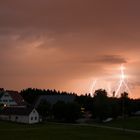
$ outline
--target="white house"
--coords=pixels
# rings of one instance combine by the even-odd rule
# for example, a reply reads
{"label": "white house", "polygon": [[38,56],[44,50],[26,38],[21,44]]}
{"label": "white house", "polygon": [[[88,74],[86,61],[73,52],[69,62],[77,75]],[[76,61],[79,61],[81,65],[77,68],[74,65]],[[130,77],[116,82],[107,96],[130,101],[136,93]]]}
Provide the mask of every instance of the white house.
{"label": "white house", "polygon": [[39,114],[38,114],[37,110],[33,108],[17,107],[4,107],[0,112],[0,120],[5,120],[15,122],[21,123],[32,124],[40,122]]}
{"label": "white house", "polygon": [[0,104],[4,104],[6,106],[25,106],[26,105],[24,100],[20,94],[16,91],[7,91],[9,90],[5,91],[3,91],[5,90],[1,91],[0,96]]}

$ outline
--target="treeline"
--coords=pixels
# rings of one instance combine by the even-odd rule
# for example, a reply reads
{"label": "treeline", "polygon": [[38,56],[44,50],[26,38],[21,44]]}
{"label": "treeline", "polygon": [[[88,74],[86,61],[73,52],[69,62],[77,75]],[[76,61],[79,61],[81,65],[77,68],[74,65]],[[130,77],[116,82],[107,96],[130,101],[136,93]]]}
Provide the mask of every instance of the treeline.
{"label": "treeline", "polygon": [[97,121],[101,122],[107,118],[111,117],[111,118],[115,119],[121,116],[130,117],[136,114],[135,113],[135,112],[140,111],[140,99],[130,99],[128,95],[129,94],[125,92],[120,95],[122,96],[118,98],[112,97],[108,97],[106,91],[102,89],[100,89],[95,91],[94,96],[93,98],[89,96],[81,96],[77,97],[77,101],[86,111],[90,111],[92,114],[92,118],[96,119]]}
{"label": "treeline", "polygon": [[21,93],[21,95],[25,100],[26,101],[31,104],[34,103],[37,98],[42,95],[75,95],[76,97],[76,94],[75,93],[71,93],[63,91],[62,92],[58,91],[54,90],[56,89],[52,90],[48,89],[47,90],[45,89],[41,90],[43,89],[31,88],[27,88],[29,89],[25,89],[21,90],[20,95]]}
{"label": "treeline", "polygon": [[31,89],[28,89],[21,91],[21,94],[26,101],[31,104],[38,97],[41,95],[71,95],[71,94],[75,96],[75,100],[74,101],[70,103],[66,103],[61,101],[59,101],[53,105],[48,102],[44,100],[41,101],[37,109],[41,116],[45,119],[55,120],[59,121],[74,122],[79,118],[87,117],[86,116],[87,113],[91,115],[91,118],[99,122],[103,122],[105,119],[110,118],[116,119],[121,116],[126,117],[130,117],[136,114],[135,113],[135,112],[140,111],[140,99],[133,99],[129,98],[128,93],[125,92],[120,95],[122,96],[118,98],[114,97],[108,97],[107,92],[103,89],[96,90],[94,94],[94,97],[91,97],[90,94],[83,95],[79,96],[74,93],[61,92],[54,90],[47,90]]}
{"label": "treeline", "polygon": [[57,103],[53,104],[53,105],[48,102],[44,100],[45,101],[41,100],[43,101],[41,102],[37,109],[39,113],[42,117],[43,120],[55,121],[64,122],[74,122],[79,118],[80,118],[82,114],[81,113],[81,109],[80,105],[76,102],[72,102],[66,103],[62,101],[58,101]]}

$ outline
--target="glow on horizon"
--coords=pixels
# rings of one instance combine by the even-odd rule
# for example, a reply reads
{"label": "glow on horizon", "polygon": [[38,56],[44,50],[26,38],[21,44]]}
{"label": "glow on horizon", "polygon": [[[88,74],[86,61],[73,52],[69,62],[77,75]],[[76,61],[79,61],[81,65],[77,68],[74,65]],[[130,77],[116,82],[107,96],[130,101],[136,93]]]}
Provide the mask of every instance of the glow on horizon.
{"label": "glow on horizon", "polygon": [[93,98],[93,93],[95,92],[95,88],[97,83],[97,79],[96,78],[93,82],[93,84],[92,84],[90,93]]}
{"label": "glow on horizon", "polygon": [[107,90],[109,96],[112,96],[114,91],[115,93],[115,95],[113,96],[118,97],[122,94],[120,93],[127,92],[130,94],[131,94],[130,88],[128,87],[126,79],[127,77],[127,75],[126,75],[124,70],[127,68],[122,64],[121,65],[119,68],[120,73],[119,77],[119,81],[117,85],[116,86],[116,82],[115,81],[117,80],[113,80],[112,82],[107,80],[101,80],[101,78],[99,82],[99,79],[97,82],[97,79],[94,80],[91,86],[90,93],[93,98],[94,94],[94,93],[96,89],[100,89],[99,88],[98,86],[100,81],[102,82],[101,85],[104,85],[100,87],[106,89],[106,92]]}
{"label": "glow on horizon", "polygon": [[[124,70],[126,69],[123,64],[121,64],[120,71],[121,71],[119,84],[117,89],[115,91],[115,96],[120,96],[119,93],[121,90],[121,88],[124,84],[124,86],[129,93],[131,93],[131,92],[125,80],[126,78],[126,74],[125,76]],[[122,92],[125,92],[125,89],[123,89],[124,91]]]}

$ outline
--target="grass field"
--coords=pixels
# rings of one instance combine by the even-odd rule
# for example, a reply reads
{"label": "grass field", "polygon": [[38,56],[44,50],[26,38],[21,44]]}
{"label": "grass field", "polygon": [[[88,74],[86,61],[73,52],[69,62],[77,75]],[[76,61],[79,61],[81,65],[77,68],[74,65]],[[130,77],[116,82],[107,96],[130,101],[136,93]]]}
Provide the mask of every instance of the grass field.
{"label": "grass field", "polygon": [[140,130],[140,117],[132,117],[128,118],[124,119],[126,120],[121,119],[115,120],[111,122],[107,123],[105,123],[105,125],[115,127],[120,127],[118,128],[124,127],[128,129]]}
{"label": "grass field", "polygon": [[140,138],[140,134],[138,133],[131,133],[126,132],[124,133],[121,131],[106,129],[93,127],[91,126],[79,126],[68,124],[67,125],[50,123],[33,125],[29,125],[17,124],[6,122],[0,122],[0,139],[5,140],[48,140],[91,140],[100,140],[104,139],[109,140],[132,140],[139,140]]}

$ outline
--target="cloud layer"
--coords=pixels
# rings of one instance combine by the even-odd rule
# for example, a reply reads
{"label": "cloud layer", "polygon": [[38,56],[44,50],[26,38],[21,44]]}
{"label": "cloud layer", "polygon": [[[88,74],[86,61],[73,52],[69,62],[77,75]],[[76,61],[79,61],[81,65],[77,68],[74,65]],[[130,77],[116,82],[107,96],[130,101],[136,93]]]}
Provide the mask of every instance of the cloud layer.
{"label": "cloud layer", "polygon": [[30,0],[26,1],[20,0],[1,0],[0,3],[0,66],[0,78],[1,76],[0,84],[2,87],[14,89],[19,89],[27,87],[50,88],[54,88],[62,90],[74,91],[80,93],[89,92],[90,86],[92,79],[110,77],[113,75],[118,75],[119,71],[116,70],[123,62],[127,68],[126,73],[131,77],[130,81],[138,87],[134,91],[134,95],[132,96],[138,97],[139,83],[140,58],[139,54],[140,48],[140,11],[139,6],[140,2],[136,0],[106,0],[108,1],[100,0],[39,0]]}

